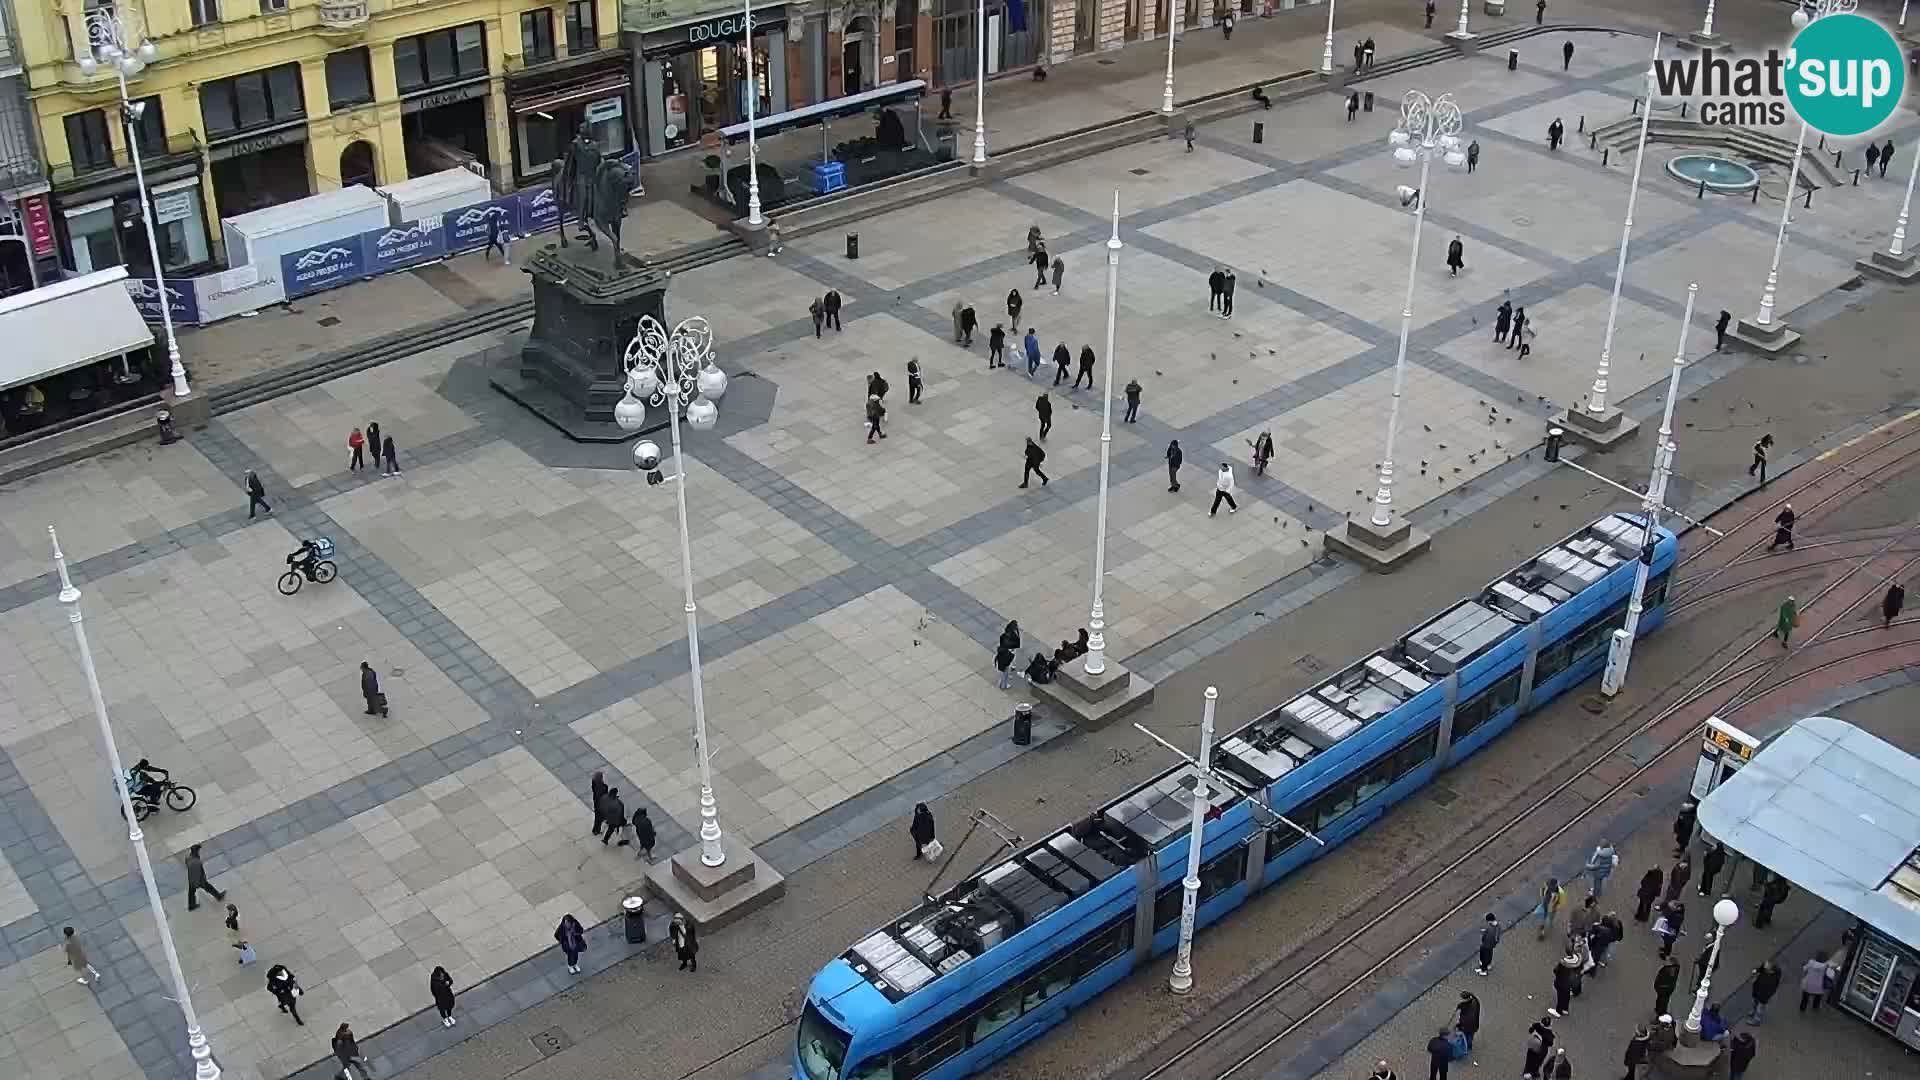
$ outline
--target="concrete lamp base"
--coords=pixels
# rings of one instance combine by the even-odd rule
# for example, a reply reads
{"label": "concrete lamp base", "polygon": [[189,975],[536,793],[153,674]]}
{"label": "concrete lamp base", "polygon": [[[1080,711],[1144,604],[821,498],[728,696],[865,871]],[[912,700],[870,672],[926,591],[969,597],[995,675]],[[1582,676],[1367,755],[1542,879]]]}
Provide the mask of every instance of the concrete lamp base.
{"label": "concrete lamp base", "polygon": [[1033,685],[1035,695],[1058,710],[1063,719],[1069,719],[1078,728],[1088,730],[1097,729],[1143,708],[1153,700],[1156,686],[1109,657],[1104,672],[1097,676],[1086,676],[1081,660],[1068,664],[1058,672],[1054,683]]}
{"label": "concrete lamp base", "polygon": [[746,916],[784,895],[785,878],[728,833],[721,838],[725,861],[720,867],[708,867],[701,861],[698,843],[647,869],[646,888],[676,910],[685,912],[702,930],[720,927]]}
{"label": "concrete lamp base", "polygon": [[1446,40],[1460,50],[1466,52],[1477,52],[1480,48],[1478,41],[1479,35],[1471,32],[1463,32],[1456,29],[1445,34]]}
{"label": "concrete lamp base", "polygon": [[1776,354],[1798,344],[1802,336],[1787,326],[1784,322],[1777,319],[1768,326],[1761,326],[1750,319],[1743,318],[1736,323],[1730,336],[1750,348],[1765,354]]}
{"label": "concrete lamp base", "polygon": [[1909,252],[1897,257],[1889,254],[1883,249],[1877,249],[1868,256],[1855,262],[1856,270],[1899,284],[1911,284],[1920,279],[1920,254]]}
{"label": "concrete lamp base", "polygon": [[1184,109],[1176,108],[1172,113],[1160,112],[1156,114],[1163,119],[1168,138],[1180,138],[1184,136],[1184,131],[1189,118],[1187,113]]}
{"label": "concrete lamp base", "polygon": [[1430,534],[1413,528],[1402,518],[1385,532],[1375,527],[1367,516],[1349,518],[1344,529],[1330,529],[1323,535],[1326,550],[1346,557],[1376,572],[1394,572],[1407,561],[1427,551],[1431,542]]}
{"label": "concrete lamp base", "polygon": [[1682,1030],[1681,1043],[1655,1059],[1657,1074],[1666,1080],[1708,1080],[1715,1075],[1722,1053],[1722,1047],[1717,1043],[1699,1041],[1698,1037]]}
{"label": "concrete lamp base", "polygon": [[759,225],[752,224],[748,218],[742,217],[728,222],[727,227],[730,232],[741,240],[754,255],[763,254],[768,247],[770,240],[767,228],[767,219],[763,213],[762,221]]}
{"label": "concrete lamp base", "polygon": [[1718,34],[1704,34],[1695,30],[1679,41],[1683,47],[1701,50],[1706,50],[1710,49],[1718,52],[1726,50],[1729,44],[1728,39]]}
{"label": "concrete lamp base", "polygon": [[1556,414],[1549,419],[1548,427],[1560,427],[1568,438],[1595,449],[1605,451],[1633,437],[1640,425],[1616,408],[1609,407],[1601,416],[1595,416],[1584,409],[1574,409]]}

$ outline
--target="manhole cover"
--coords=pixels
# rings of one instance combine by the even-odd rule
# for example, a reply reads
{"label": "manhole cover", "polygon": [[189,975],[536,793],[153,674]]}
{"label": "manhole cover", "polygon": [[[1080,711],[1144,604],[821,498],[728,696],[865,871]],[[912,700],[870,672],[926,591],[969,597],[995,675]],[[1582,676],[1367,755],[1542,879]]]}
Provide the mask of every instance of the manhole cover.
{"label": "manhole cover", "polygon": [[563,1028],[556,1026],[541,1031],[531,1036],[529,1041],[541,1054],[543,1058],[552,1056],[574,1045],[570,1037]]}
{"label": "manhole cover", "polygon": [[1604,698],[1597,696],[1588,696],[1581,699],[1580,707],[1591,714],[1598,714],[1605,711],[1608,703]]}
{"label": "manhole cover", "polygon": [[1523,227],[1530,227],[1534,222],[1529,216],[1523,215],[1513,217],[1512,222],[1517,225]]}
{"label": "manhole cover", "polygon": [[1097,64],[1109,66],[1113,65],[1116,61],[1112,59],[1104,58],[1095,60]]}
{"label": "manhole cover", "polygon": [[1294,662],[1295,666],[1310,674],[1316,674],[1324,669],[1324,663],[1312,654],[1304,654]]}
{"label": "manhole cover", "polygon": [[340,324],[340,317],[329,316],[318,318],[317,324],[324,327],[330,327]]}
{"label": "manhole cover", "polygon": [[1141,176],[1149,175],[1151,170],[1144,168],[1134,168],[1129,170],[1132,175]]}
{"label": "manhole cover", "polygon": [[1433,801],[1439,806],[1446,807],[1455,802],[1458,797],[1457,792],[1443,785],[1436,785],[1431,789]]}

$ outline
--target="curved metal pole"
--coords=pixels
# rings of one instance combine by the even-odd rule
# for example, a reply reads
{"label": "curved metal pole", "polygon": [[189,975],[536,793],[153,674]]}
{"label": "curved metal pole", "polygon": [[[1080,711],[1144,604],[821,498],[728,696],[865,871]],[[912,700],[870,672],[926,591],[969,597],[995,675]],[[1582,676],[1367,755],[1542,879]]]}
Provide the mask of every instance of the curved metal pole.
{"label": "curved metal pole", "polygon": [[1186,873],[1182,883],[1183,890],[1182,911],[1175,963],[1169,978],[1169,990],[1178,996],[1190,993],[1193,986],[1191,951],[1196,916],[1197,894],[1201,884],[1199,874],[1204,837],[1204,825],[1210,789],[1205,769],[1210,768],[1215,709],[1218,696],[1217,688],[1209,685],[1206,689],[1201,730],[1201,748],[1194,779]]}
{"label": "curved metal pole", "polygon": [[[1604,417],[1606,412],[1610,366],[1610,357],[1627,263],[1639,182],[1644,159],[1656,84],[1651,65],[1647,74],[1646,107],[1641,110],[1641,121],[1626,210],[1598,368],[1586,408],[1587,415],[1596,418]],[[1655,63],[1658,58],[1662,35],[1656,32],[1653,50]]]}
{"label": "curved metal pole", "polygon": [[1095,556],[1094,562],[1088,648],[1083,670],[1089,677],[1105,673],[1105,626],[1103,598],[1105,566],[1111,443],[1111,408],[1115,362],[1118,270],[1121,243],[1119,236],[1119,193],[1116,189],[1114,196],[1111,236],[1107,242],[1107,310],[1102,428],[1100,439],[1100,482],[1097,507]]}

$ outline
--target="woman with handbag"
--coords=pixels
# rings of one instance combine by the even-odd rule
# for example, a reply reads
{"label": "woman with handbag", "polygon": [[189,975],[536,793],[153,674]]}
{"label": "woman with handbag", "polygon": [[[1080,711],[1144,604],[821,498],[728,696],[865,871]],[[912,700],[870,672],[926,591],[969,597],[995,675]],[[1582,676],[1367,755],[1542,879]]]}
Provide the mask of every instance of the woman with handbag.
{"label": "woman with handbag", "polygon": [[277,1000],[280,1011],[291,1014],[297,1025],[304,1026],[304,1022],[299,1015],[296,1002],[303,992],[297,981],[286,965],[276,964],[267,969],[266,987]]}
{"label": "woman with handbag", "polygon": [[916,859],[934,857],[928,853],[929,846],[936,843],[936,831],[935,822],[929,807],[923,802],[915,805],[910,826],[910,834],[914,843],[914,855]]}

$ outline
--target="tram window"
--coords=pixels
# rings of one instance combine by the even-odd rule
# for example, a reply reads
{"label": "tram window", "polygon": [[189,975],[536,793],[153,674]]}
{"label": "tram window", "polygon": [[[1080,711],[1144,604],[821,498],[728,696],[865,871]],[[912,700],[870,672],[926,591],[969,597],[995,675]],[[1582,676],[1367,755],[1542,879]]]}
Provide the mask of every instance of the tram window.
{"label": "tram window", "polygon": [[1660,606],[1664,603],[1669,582],[1669,577],[1668,573],[1662,573],[1650,581],[1647,587],[1643,604],[1643,608],[1651,608]]}
{"label": "tram window", "polygon": [[1053,965],[1027,980],[1022,998],[1022,1012],[1029,1012],[1038,1008],[1047,1000],[1065,991],[1073,983],[1076,958],[1071,955],[1056,961]]}
{"label": "tram window", "polygon": [[1022,995],[1017,987],[1002,994],[991,1002],[973,1021],[972,1044],[978,1044],[1013,1022],[1020,1015]]}
{"label": "tram window", "polygon": [[1317,807],[1316,819],[1316,830],[1325,829],[1346,813],[1354,808],[1357,802],[1357,791],[1354,781],[1347,781],[1326,794]]}
{"label": "tram window", "polygon": [[[1244,879],[1246,864],[1246,848],[1238,845],[1201,866],[1199,875],[1200,885],[1196,895],[1196,906],[1207,902],[1220,892],[1232,887]],[[1156,895],[1154,925],[1156,930],[1163,929],[1179,920],[1184,902],[1183,884],[1177,883],[1163,889]]]}
{"label": "tram window", "polygon": [[963,1017],[922,1036],[909,1046],[895,1053],[892,1064],[895,1080],[912,1080],[933,1069],[965,1048],[968,1019]]}
{"label": "tram window", "polygon": [[849,1075],[849,1080],[894,1080],[895,1072],[892,1064],[885,1056],[870,1059],[856,1066]]}
{"label": "tram window", "polygon": [[1074,954],[1076,965],[1072,978],[1077,979],[1084,977],[1110,960],[1127,952],[1133,944],[1133,915],[1129,912],[1114,920],[1091,940],[1080,946]]}
{"label": "tram window", "polygon": [[1563,640],[1541,651],[1537,662],[1534,683],[1538,685],[1558,674],[1567,667],[1571,653],[1570,642]]}

